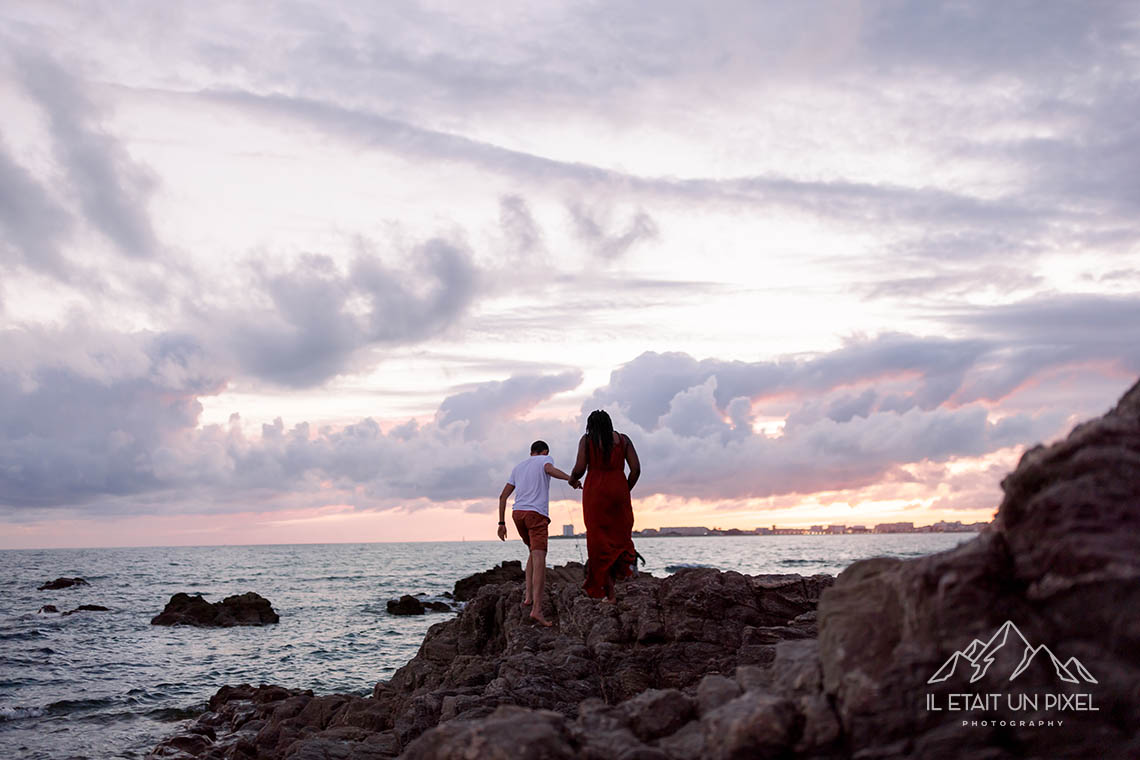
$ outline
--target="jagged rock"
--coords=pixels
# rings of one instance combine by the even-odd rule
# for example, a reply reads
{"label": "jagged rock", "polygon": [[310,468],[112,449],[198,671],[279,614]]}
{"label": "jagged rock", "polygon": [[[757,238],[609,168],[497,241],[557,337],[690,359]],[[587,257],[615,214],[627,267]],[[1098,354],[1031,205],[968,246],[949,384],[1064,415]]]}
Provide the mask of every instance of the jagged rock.
{"label": "jagged rock", "polygon": [[387,610],[389,614],[400,615],[420,615],[425,614],[425,608],[423,603],[415,597],[410,595],[404,595],[398,600],[389,600],[387,603]]}
{"label": "jagged rock", "polygon": [[479,572],[459,580],[455,584],[452,594],[456,601],[468,601],[474,597],[482,586],[510,582],[523,582],[525,578],[525,572],[520,561],[514,560],[512,561],[504,561],[498,566],[486,571]]}
{"label": "jagged rock", "polygon": [[36,588],[39,590],[56,590],[78,586],[85,586],[90,584],[85,579],[78,577],[71,578],[67,577],[60,577],[45,583]]}
{"label": "jagged rock", "polygon": [[41,607],[38,611],[40,613],[57,613],[59,612],[58,608],[54,605],[49,604]]}
{"label": "jagged rock", "polygon": [[[558,624],[552,630],[533,625],[521,604],[523,590],[520,582],[485,585],[456,618],[431,626],[418,654],[388,681],[377,684],[370,699],[343,695],[320,704],[321,720],[312,719],[314,696],[279,688],[228,687],[217,693],[201,722],[219,728],[219,742],[249,741],[259,748],[259,758],[294,757],[294,753],[325,751],[330,729],[350,726],[370,736],[382,734],[393,755],[442,722],[448,728],[460,721],[493,720],[498,708],[511,705],[550,711],[564,717],[532,737],[536,747],[547,747],[551,735],[566,741],[580,730],[573,721],[583,700],[594,699],[606,708],[642,694],[608,717],[613,730],[581,742],[593,758],[667,738],[697,715],[697,699],[690,692],[707,672],[731,675],[741,661],[740,644],[753,629],[783,629],[814,606],[822,590],[832,582],[831,576],[758,578],[708,569],[692,570],[661,579],[646,576],[620,585],[616,606],[587,598],[581,590],[581,565],[551,569],[545,611]],[[466,732],[450,727],[438,746],[458,746]],[[467,737],[489,742],[505,734],[484,727]],[[650,756],[667,757],[662,750],[640,748]],[[513,744],[495,751],[524,752]]]}
{"label": "jagged rock", "polygon": [[227,597],[220,602],[209,603],[200,595],[193,596],[183,593],[174,594],[162,612],[151,620],[151,625],[191,625],[203,627],[228,627],[240,625],[263,625],[279,622],[279,617],[268,600],[253,592]]}
{"label": "jagged rock", "polygon": [[67,612],[62,613],[63,617],[84,611],[110,611],[110,608],[98,605],[86,604],[79,606],[76,608]]}

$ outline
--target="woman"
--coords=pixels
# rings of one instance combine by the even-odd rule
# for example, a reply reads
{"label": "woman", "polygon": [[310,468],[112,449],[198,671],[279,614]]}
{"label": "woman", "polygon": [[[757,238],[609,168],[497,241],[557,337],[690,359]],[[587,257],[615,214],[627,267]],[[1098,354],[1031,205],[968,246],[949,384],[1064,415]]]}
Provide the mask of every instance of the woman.
{"label": "woman", "polygon": [[[586,434],[580,439],[576,463],[570,475],[570,485],[577,488],[583,474],[588,472],[583,489],[583,512],[587,535],[588,559],[583,587],[589,596],[597,598],[604,597],[610,602],[616,601],[614,586],[615,580],[626,578],[633,572],[636,555],[631,536],[634,521],[630,493],[640,476],[640,462],[629,436],[614,432],[611,419],[605,411],[597,410],[588,415]],[[629,466],[628,477],[624,469],[627,462]]]}

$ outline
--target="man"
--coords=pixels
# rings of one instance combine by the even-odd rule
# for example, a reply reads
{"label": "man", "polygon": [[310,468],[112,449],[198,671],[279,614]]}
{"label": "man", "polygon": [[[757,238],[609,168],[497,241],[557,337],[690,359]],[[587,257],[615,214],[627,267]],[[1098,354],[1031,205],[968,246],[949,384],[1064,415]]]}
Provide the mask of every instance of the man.
{"label": "man", "polygon": [[505,519],[506,500],[511,494],[515,493],[512,518],[519,533],[529,552],[526,568],[526,582],[523,606],[531,606],[530,618],[547,628],[553,624],[544,618],[541,610],[545,580],[545,561],[548,547],[549,505],[549,486],[551,477],[569,481],[569,475],[555,467],[547,444],[539,439],[532,444],[529,457],[514,468],[499,497],[498,537],[505,542],[507,534]]}

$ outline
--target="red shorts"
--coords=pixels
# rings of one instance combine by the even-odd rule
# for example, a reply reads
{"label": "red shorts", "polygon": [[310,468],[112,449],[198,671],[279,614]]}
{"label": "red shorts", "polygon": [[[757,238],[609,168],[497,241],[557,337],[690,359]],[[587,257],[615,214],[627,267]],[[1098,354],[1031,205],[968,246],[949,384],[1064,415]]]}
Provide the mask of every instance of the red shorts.
{"label": "red shorts", "polygon": [[527,545],[530,550],[547,551],[548,547],[548,528],[550,519],[533,510],[512,510],[512,518],[523,542]]}

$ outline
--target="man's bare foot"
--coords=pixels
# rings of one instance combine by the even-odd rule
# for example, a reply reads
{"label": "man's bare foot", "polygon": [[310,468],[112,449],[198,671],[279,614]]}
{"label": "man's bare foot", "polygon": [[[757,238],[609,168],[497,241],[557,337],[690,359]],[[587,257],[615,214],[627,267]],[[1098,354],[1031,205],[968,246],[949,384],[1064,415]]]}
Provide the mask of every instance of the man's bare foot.
{"label": "man's bare foot", "polygon": [[529,617],[537,623],[543,626],[548,627],[552,627],[553,623],[545,619],[538,610],[533,610]]}

